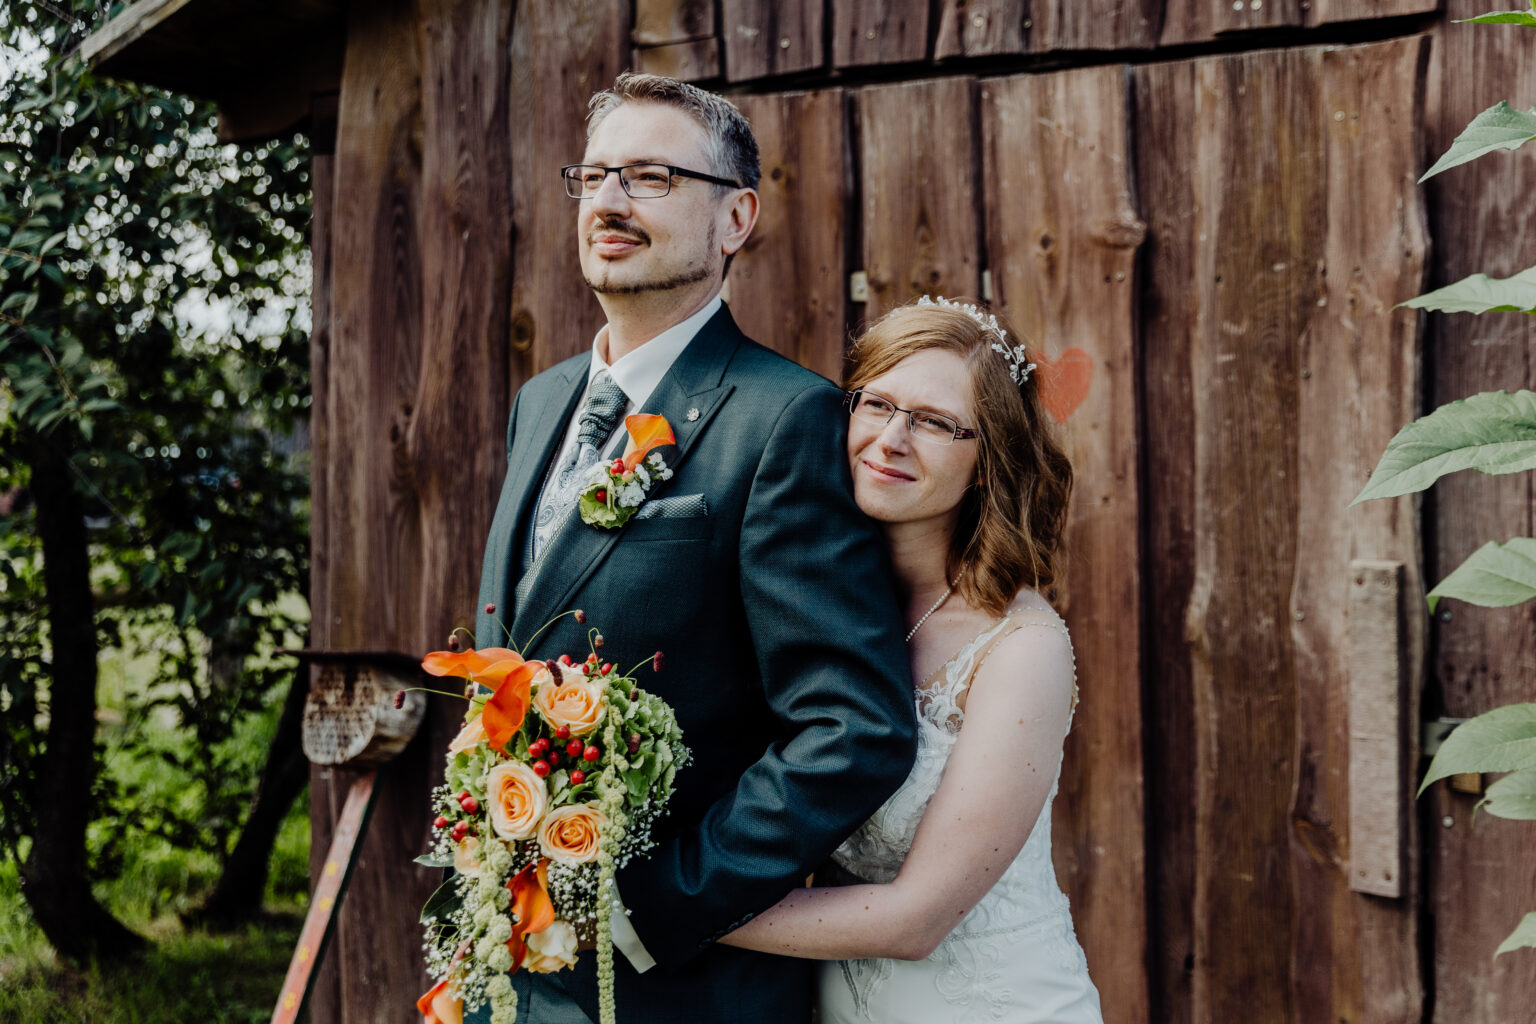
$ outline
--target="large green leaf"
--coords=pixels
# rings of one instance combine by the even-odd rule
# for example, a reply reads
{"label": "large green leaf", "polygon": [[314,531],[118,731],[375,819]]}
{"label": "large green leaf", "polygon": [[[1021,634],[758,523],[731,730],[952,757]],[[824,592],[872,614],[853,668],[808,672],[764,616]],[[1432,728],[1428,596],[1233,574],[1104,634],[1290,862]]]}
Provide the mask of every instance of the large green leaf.
{"label": "large green leaf", "polygon": [[1476,116],[1454,141],[1448,151],[1418,180],[1423,181],[1444,171],[1500,149],[1513,150],[1536,137],[1536,110],[1519,110],[1510,106],[1506,101],[1501,101]]}
{"label": "large green leaf", "polygon": [[1471,719],[1452,730],[1434,756],[1419,790],[1420,795],[1434,782],[1454,774],[1490,772],[1522,771],[1536,767],[1536,703],[1521,703],[1497,708]]}
{"label": "large green leaf", "polygon": [[1465,19],[1455,19],[1455,23],[1512,24],[1531,26],[1536,26],[1536,3],[1531,10],[1525,11],[1512,11],[1492,12]]}
{"label": "large green leaf", "polygon": [[1478,806],[1493,815],[1507,819],[1536,820],[1536,769],[1513,773],[1498,780],[1490,785]]}
{"label": "large green leaf", "polygon": [[1536,468],[1536,392],[1524,390],[1513,393],[1486,392],[1444,405],[1401,429],[1388,445],[1368,483],[1350,505],[1372,499],[1392,497],[1423,490],[1444,474],[1472,468],[1489,475],[1501,475]]}
{"label": "large green leaf", "polygon": [[1482,273],[1474,274],[1441,288],[1403,302],[1401,306],[1447,313],[1462,313],[1515,312],[1536,314],[1536,267],[1531,267],[1504,279],[1494,278]]}
{"label": "large green leaf", "polygon": [[1526,914],[1518,926],[1500,945],[1496,951],[1495,956],[1521,948],[1536,947],[1536,912],[1531,912]]}
{"label": "large green leaf", "polygon": [[1503,545],[1489,541],[1470,556],[1427,594],[1430,611],[1434,611],[1440,598],[1449,597],[1484,607],[1505,607],[1536,598],[1536,538],[1514,538]]}

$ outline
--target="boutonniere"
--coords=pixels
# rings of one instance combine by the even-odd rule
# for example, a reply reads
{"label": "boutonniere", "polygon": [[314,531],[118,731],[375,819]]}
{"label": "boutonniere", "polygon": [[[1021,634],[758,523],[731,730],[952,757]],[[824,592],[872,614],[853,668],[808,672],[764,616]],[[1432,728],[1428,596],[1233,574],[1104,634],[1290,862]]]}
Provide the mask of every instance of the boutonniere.
{"label": "boutonniere", "polygon": [[671,478],[672,472],[655,448],[676,443],[670,424],[661,415],[639,414],[626,417],[625,426],[629,437],[623,457],[595,465],[578,495],[579,517],[586,524],[605,529],[621,528],[643,503],[654,484]]}

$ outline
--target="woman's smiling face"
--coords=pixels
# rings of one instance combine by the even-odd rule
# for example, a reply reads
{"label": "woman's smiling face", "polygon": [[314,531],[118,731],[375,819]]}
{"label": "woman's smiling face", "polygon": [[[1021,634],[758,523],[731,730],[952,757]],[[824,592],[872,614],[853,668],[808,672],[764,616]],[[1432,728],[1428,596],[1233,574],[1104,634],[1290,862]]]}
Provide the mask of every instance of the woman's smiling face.
{"label": "woman's smiling face", "polygon": [[[887,523],[908,523],[955,518],[963,494],[976,479],[978,448],[975,439],[957,439],[948,445],[912,434],[906,413],[897,412],[883,425],[854,416],[850,419],[848,447],[856,500],[861,509],[874,520]],[[971,374],[961,356],[941,349],[925,349],[907,357],[886,373],[866,383],[861,390],[875,394],[903,409],[944,415],[965,429],[976,425]]]}

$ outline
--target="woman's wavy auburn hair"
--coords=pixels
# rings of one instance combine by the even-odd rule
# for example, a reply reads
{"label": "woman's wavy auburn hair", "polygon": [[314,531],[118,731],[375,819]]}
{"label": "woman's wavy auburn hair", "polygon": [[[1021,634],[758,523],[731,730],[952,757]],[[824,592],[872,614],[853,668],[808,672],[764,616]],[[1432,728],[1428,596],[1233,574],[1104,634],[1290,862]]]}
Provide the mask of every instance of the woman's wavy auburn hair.
{"label": "woman's wavy auburn hair", "polygon": [[[908,304],[894,309],[866,328],[850,349],[845,388],[859,390],[917,352],[934,349],[956,353],[968,366],[973,391],[978,450],[977,483],[965,491],[946,561],[947,574],[965,601],[999,616],[1023,586],[1046,591],[1058,585],[1064,573],[1063,539],[1074,472],[1040,401],[1034,374],[1021,386],[1012,380],[1008,358],[992,348],[997,335],[966,313],[940,306]],[[997,319],[1011,342],[1018,343],[1013,327],[1000,314]]]}

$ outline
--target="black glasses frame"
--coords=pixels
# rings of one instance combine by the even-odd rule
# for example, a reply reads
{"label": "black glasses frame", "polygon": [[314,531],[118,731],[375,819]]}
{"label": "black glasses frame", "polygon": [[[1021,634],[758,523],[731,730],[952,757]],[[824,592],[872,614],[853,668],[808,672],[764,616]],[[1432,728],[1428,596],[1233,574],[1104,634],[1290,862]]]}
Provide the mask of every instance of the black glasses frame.
{"label": "black glasses frame", "polygon": [[[913,416],[920,412],[954,422],[948,415],[925,410],[911,410],[901,408],[888,398],[878,393],[859,388],[845,392],[845,404],[851,417],[855,415],[859,397],[864,394],[870,394],[891,405],[892,413],[886,418],[885,423],[889,423],[896,413],[904,413],[907,417],[907,429],[913,436],[921,439],[924,436],[916,432]],[[953,440],[973,439],[979,437],[979,430],[971,428],[964,428],[955,423]]]}
{"label": "black glasses frame", "polygon": [[[685,168],[648,161],[616,166],[577,164],[566,165],[560,169],[568,197],[579,199],[592,198],[590,193],[572,192],[573,187],[580,187],[578,179],[571,177],[572,169],[583,168],[603,171],[605,179],[608,173],[618,174],[622,189],[631,198],[662,198],[671,193],[671,177],[690,178],[732,188],[742,188],[739,182]],[[634,195],[630,190],[630,184],[622,172],[635,167],[663,167],[669,172],[667,190],[657,195]]]}

